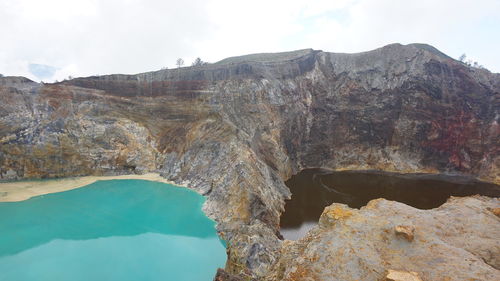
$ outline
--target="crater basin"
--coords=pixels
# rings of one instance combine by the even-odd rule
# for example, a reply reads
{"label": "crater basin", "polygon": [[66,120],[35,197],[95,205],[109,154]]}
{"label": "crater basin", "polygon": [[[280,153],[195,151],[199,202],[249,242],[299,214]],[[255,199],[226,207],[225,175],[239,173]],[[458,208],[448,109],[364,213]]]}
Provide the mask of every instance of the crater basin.
{"label": "crater basin", "polygon": [[41,281],[66,280],[212,280],[218,267],[224,267],[226,260],[225,244],[217,235],[214,221],[210,220],[201,210],[204,198],[196,192],[164,183],[141,180],[109,180],[96,182],[83,188],[40,196],[19,202],[0,203],[0,280],[37,280]]}
{"label": "crater basin", "polygon": [[290,189],[293,197],[285,203],[285,211],[280,220],[281,233],[285,239],[296,240],[304,236],[310,229],[316,225],[325,207],[334,203],[343,203],[352,208],[360,208],[366,205],[370,200],[381,198],[401,202],[416,208],[423,209],[437,208],[444,203],[451,196],[468,196],[476,194],[493,197],[500,197],[500,186],[494,184],[482,182],[465,177],[423,174],[402,174],[373,171],[347,171],[335,172],[318,169],[306,169],[295,175],[285,183]]}

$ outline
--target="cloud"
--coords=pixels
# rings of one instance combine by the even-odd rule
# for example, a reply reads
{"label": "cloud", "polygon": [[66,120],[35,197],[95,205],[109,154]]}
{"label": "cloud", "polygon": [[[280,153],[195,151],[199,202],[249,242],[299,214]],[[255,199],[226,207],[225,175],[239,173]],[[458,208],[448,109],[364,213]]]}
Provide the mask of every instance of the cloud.
{"label": "cloud", "polygon": [[[72,76],[114,73],[134,73],[158,69],[167,65],[173,65],[176,57],[194,54],[197,42],[204,39],[210,32],[210,24],[205,17],[205,5],[203,1],[191,0],[188,6],[182,5],[178,1],[169,3],[165,1],[82,1],[71,1],[79,4],[82,9],[76,8],[69,3],[59,6],[63,1],[48,1],[46,5],[31,7],[31,4],[46,2],[21,0],[16,4],[0,6],[5,17],[0,17],[0,31],[1,35],[0,72],[17,74],[30,76],[28,69],[29,63],[52,65],[61,69],[70,67],[76,72]],[[36,9],[40,10],[41,15],[37,14]]]}
{"label": "cloud", "polygon": [[306,48],[312,48],[336,52],[356,52],[369,50],[394,42],[408,43],[417,42],[430,43],[454,58],[463,53],[494,71],[500,71],[500,39],[498,35],[500,28],[500,2],[495,0],[451,0],[433,1],[429,0],[413,1],[389,0],[323,0],[311,1],[301,0],[275,1],[195,0],[173,1],[151,0],[45,0],[5,0],[0,4],[0,73],[8,75],[21,75],[36,79],[29,71],[29,64],[39,64],[50,65],[58,68],[51,79],[62,80],[63,75],[80,76],[115,73],[138,73],[168,67],[175,67],[176,58],[183,57],[187,65],[197,57],[212,62],[231,56],[260,52],[275,52]]}

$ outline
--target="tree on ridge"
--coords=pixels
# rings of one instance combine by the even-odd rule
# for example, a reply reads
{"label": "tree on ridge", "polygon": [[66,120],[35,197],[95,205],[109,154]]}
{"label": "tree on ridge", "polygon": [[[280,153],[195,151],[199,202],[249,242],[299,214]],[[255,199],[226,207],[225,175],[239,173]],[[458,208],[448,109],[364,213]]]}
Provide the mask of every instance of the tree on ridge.
{"label": "tree on ridge", "polygon": [[184,60],[182,58],[178,58],[176,62],[177,67],[179,68],[184,65]]}

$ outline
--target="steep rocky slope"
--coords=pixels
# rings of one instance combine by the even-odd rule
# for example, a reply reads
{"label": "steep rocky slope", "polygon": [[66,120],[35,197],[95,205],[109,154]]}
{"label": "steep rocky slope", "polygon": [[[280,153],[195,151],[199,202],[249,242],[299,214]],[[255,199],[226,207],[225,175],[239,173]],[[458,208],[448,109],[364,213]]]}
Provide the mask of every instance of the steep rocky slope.
{"label": "steep rocky slope", "polygon": [[55,84],[38,84],[23,78],[10,77],[0,78],[0,175],[3,180],[30,178],[156,172],[173,181],[186,184],[208,197],[204,211],[218,222],[218,229],[229,245],[226,271],[230,274],[257,278],[270,275],[281,254],[282,242],[279,238],[279,217],[290,191],[282,182],[303,168],[356,169],[375,169],[389,171],[461,174],[500,184],[500,112],[500,75],[469,67],[448,57],[429,45],[405,45],[393,44],[373,51],[355,54],[339,54],[308,50],[276,54],[262,54],[231,58],[210,65],[152,72],[135,75],[113,75],[75,79]]}

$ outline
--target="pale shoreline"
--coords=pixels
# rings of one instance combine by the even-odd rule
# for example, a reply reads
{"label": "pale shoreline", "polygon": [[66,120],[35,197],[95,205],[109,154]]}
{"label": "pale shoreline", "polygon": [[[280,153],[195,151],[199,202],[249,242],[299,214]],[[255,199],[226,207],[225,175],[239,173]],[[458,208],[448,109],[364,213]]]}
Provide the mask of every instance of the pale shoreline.
{"label": "pale shoreline", "polygon": [[153,181],[166,183],[178,186],[185,187],[167,180],[156,173],[149,173],[141,175],[132,174],[130,175],[106,176],[89,176],[66,178],[56,179],[52,179],[40,181],[35,180],[31,181],[17,181],[0,183],[0,202],[14,202],[26,200],[35,196],[66,191],[86,186],[100,180],[131,179],[137,179]]}

